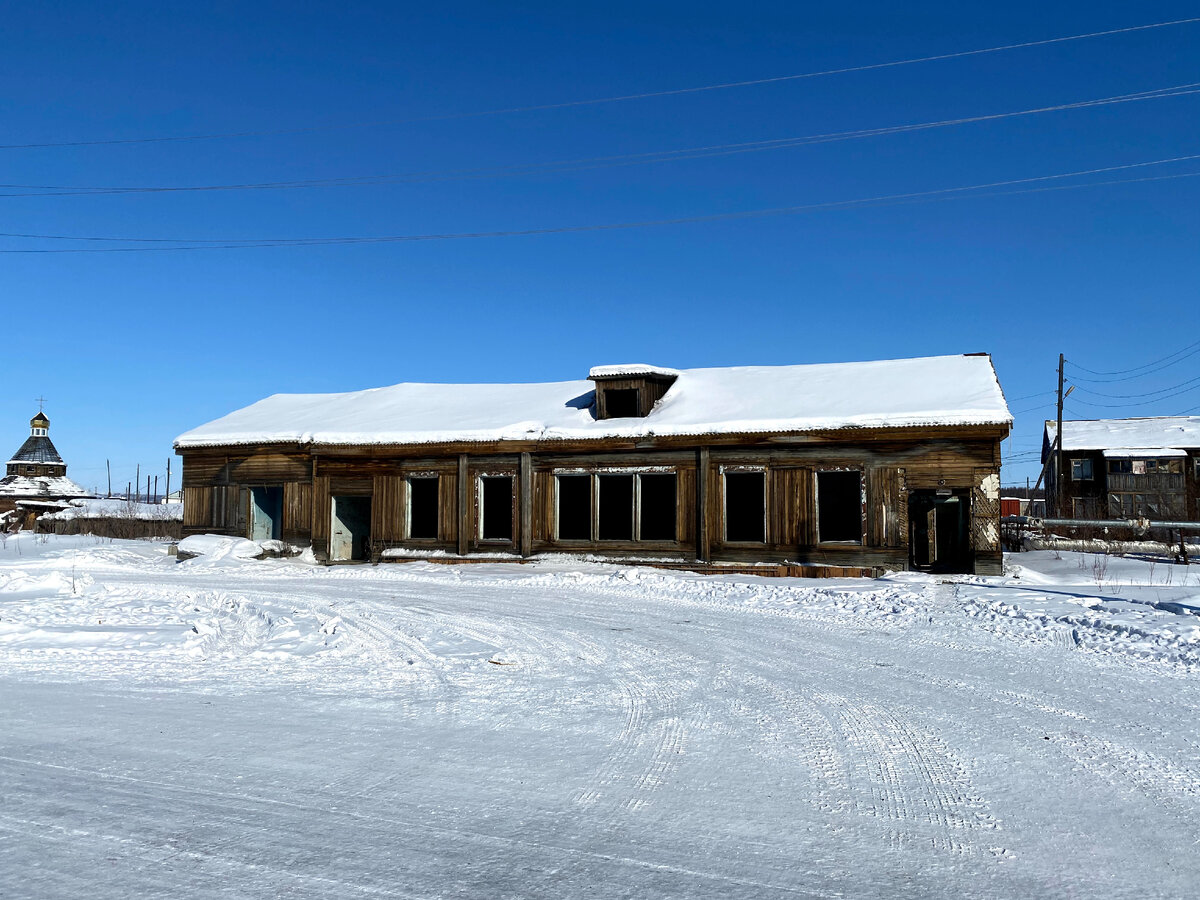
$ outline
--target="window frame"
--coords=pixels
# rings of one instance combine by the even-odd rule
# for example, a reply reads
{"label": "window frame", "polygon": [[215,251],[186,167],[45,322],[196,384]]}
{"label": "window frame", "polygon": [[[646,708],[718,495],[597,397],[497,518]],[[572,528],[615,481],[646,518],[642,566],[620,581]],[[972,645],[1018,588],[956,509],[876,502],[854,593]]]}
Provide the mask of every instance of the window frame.
{"label": "window frame", "polygon": [[[1070,457],[1071,469],[1070,481],[1078,481],[1095,481],[1095,468],[1091,457]],[[1081,473],[1086,465],[1087,474],[1077,474],[1077,471]]]}
{"label": "window frame", "polygon": [[[440,484],[441,472],[432,471],[405,472],[405,508],[404,537],[405,541],[430,544],[439,542],[442,529],[442,525],[440,513]],[[431,480],[435,482],[435,535],[431,537],[413,537],[412,532],[412,494],[411,485],[414,480],[426,481]]]}
{"label": "window frame", "polygon": [[[514,546],[517,539],[517,527],[515,522],[517,493],[516,486],[516,474],[511,471],[482,471],[475,474],[476,496],[476,539],[478,543],[499,546]],[[488,537],[484,535],[485,512],[485,494],[483,482],[490,479],[508,479],[510,487],[510,502],[509,506],[510,536],[506,538],[500,537]]]}
{"label": "window frame", "polygon": [[[719,470],[721,485],[721,538],[723,544],[736,547],[759,547],[768,546],[770,542],[769,480],[767,467],[763,465],[720,465]],[[726,474],[762,474],[763,492],[763,540],[757,541],[729,540],[728,535],[728,485]]]}
{"label": "window frame", "polygon": [[[866,488],[866,474],[863,468],[851,466],[814,468],[812,480],[813,500],[813,519],[812,526],[815,532],[815,543],[819,546],[843,547],[850,546],[867,546],[867,521],[865,492]],[[859,517],[859,536],[857,540],[824,540],[820,533],[820,474],[825,473],[847,473],[849,472],[857,473],[859,483],[858,501]]]}
{"label": "window frame", "polygon": [[[551,474],[554,479],[554,519],[553,542],[577,546],[588,544],[602,546],[636,543],[668,547],[680,546],[679,503],[680,474],[677,466],[635,466],[613,467],[590,469],[554,469]],[[674,540],[642,539],[641,479],[642,475],[669,475],[675,479],[675,536]],[[603,539],[599,538],[600,492],[600,477],[605,475],[633,476],[633,486],[631,502],[632,525],[631,538]],[[563,539],[559,534],[561,499],[559,479],[563,477],[578,477],[585,476],[589,479],[590,539],[571,538]]]}

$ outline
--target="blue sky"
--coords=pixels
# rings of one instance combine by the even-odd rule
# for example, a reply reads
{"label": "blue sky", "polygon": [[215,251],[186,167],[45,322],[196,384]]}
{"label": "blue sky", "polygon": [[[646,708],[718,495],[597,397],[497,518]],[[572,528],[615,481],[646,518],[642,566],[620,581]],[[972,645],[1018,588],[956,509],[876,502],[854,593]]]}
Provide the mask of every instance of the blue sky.
{"label": "blue sky", "polygon": [[[0,253],[0,297],[7,331],[0,436],[16,449],[43,394],[55,441],[79,483],[103,488],[105,459],[122,487],[136,467],[162,474],[174,435],[274,392],[351,390],[403,381],[532,381],[583,378],[591,365],[635,360],[679,367],[824,362],[989,350],[1018,419],[1003,480],[1036,477],[1041,418],[1051,415],[1058,352],[1064,352],[1080,378],[1149,364],[1195,342],[1200,258],[1200,178],[1184,177],[1073,189],[818,209],[803,213],[619,230],[416,242],[123,252],[155,240],[222,241],[510,231],[633,222],[846,201],[1026,179],[1200,154],[1200,93],[691,160],[499,172],[500,168],[817,135],[1012,112],[1200,83],[1200,22],[910,65],[633,100],[480,116],[466,114],[856,67],[1200,16],[1200,3],[922,3],[558,4],[46,3],[6,9],[1,90],[4,184],[53,188],[3,188],[3,233],[145,239],[143,244],[0,236],[0,250],[107,250],[101,253]],[[1170,390],[1196,376],[1195,356],[1122,383],[1078,382],[1068,417],[1200,412],[1200,383]],[[47,195],[60,188],[212,186],[417,173],[443,173],[416,181],[294,188]],[[1200,159],[1003,190],[1200,173]],[[139,139],[249,132],[243,137],[145,142]]]}

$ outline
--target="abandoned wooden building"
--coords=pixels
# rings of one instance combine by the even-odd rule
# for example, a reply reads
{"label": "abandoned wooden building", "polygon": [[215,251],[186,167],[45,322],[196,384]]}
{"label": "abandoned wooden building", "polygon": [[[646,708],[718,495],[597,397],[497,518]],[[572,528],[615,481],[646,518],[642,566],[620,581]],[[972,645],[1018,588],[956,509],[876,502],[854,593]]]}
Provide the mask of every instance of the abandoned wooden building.
{"label": "abandoned wooden building", "polygon": [[1063,421],[1063,484],[1058,485],[1058,467],[1055,452],[1057,421],[1045,421],[1042,460],[1046,465],[1047,492],[1050,497],[1059,497],[1058,517],[1095,520],[1144,518],[1159,521],[1200,521],[1200,415]]}
{"label": "abandoned wooden building", "polygon": [[548,553],[572,553],[691,566],[727,564],[794,567],[796,574],[852,573],[913,568],[952,572],[1000,573],[999,514],[1000,445],[1012,422],[989,356],[971,355],[836,364],[672,370],[644,364],[592,368],[588,380],[542,384],[407,384],[337,395],[275,395],[182,435],[174,444],[183,461],[184,534],[213,532],[308,545],[322,562],[419,558],[526,558]]}
{"label": "abandoned wooden building", "polygon": [[65,508],[73,499],[93,496],[66,476],[67,466],[49,437],[50,420],[40,411],[29,421],[30,434],[6,464],[6,474],[0,480],[0,521],[14,527],[30,527],[41,513]]}

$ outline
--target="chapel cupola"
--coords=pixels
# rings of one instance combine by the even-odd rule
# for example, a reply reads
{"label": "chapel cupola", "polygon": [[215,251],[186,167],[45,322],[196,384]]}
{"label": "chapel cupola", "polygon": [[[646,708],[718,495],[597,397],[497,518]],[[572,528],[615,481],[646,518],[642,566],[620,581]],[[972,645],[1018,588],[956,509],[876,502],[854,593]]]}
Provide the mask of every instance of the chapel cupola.
{"label": "chapel cupola", "polygon": [[63,477],[66,473],[66,465],[48,436],[49,420],[41,410],[30,421],[30,435],[7,463],[7,475],[16,475],[28,477]]}
{"label": "chapel cupola", "polygon": [[639,418],[649,415],[654,406],[667,392],[679,376],[679,371],[643,364],[627,364],[595,367],[589,371],[589,379],[596,384],[596,419]]}

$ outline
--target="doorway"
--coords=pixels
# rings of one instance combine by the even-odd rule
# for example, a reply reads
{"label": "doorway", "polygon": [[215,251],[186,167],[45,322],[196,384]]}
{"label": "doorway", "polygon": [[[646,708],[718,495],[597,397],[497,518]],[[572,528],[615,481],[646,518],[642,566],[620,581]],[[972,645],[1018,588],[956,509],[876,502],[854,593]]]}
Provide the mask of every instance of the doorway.
{"label": "doorway", "polygon": [[367,496],[333,496],[332,501],[332,518],[330,556],[331,561],[344,561],[365,560],[369,559],[369,535],[371,512],[371,498]]}
{"label": "doorway", "polygon": [[970,497],[966,490],[911,490],[909,498],[910,568],[936,573],[970,574],[974,569],[969,537]]}
{"label": "doorway", "polygon": [[251,487],[250,492],[250,539],[256,541],[281,540],[282,528],[283,491],[281,487]]}

